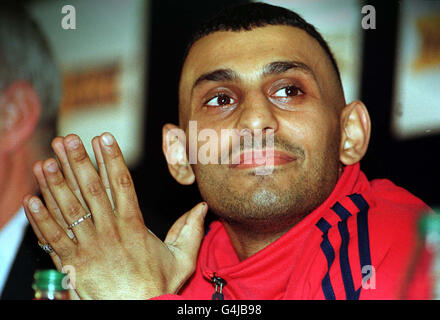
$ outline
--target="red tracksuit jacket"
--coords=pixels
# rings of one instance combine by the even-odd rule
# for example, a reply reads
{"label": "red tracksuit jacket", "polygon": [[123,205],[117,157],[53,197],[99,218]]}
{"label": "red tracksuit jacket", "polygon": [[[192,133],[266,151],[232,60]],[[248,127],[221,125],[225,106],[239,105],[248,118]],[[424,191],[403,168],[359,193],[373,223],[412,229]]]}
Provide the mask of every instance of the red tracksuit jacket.
{"label": "red tracksuit jacket", "polygon": [[[221,222],[216,221],[211,224],[202,242],[195,272],[180,291],[178,295],[163,295],[154,299],[212,299],[217,283],[217,293],[214,298],[239,299],[400,299],[403,285],[407,280],[408,269],[414,253],[417,237],[417,221],[421,214],[429,209],[423,202],[405,190],[386,180],[377,180],[369,181],[361,171],[358,163],[347,167],[328,199],[280,238],[252,256],[240,262]],[[422,272],[406,298],[429,299],[430,283],[428,272]]]}

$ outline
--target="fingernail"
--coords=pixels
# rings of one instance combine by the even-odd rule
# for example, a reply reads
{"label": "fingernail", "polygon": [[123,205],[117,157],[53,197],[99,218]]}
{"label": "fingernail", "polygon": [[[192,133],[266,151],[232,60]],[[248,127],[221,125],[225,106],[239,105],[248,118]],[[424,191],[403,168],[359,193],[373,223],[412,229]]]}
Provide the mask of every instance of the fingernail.
{"label": "fingernail", "polygon": [[114,139],[113,138],[110,134],[106,133],[102,136],[102,141],[104,145],[109,146],[110,146],[114,143]]}
{"label": "fingernail", "polygon": [[205,217],[208,211],[208,205],[205,203],[203,203],[202,206],[202,211],[203,217]]}
{"label": "fingernail", "polygon": [[64,152],[65,150],[64,146],[62,142],[56,142],[58,143],[54,143],[54,145],[58,151]]}
{"label": "fingernail", "polygon": [[56,162],[51,162],[47,164],[46,163],[46,168],[49,172],[53,173],[57,172],[58,167]]}
{"label": "fingernail", "polygon": [[80,140],[77,137],[73,136],[68,138],[67,137],[66,142],[67,146],[71,149],[76,149],[78,148],[80,144]]}
{"label": "fingernail", "polygon": [[29,202],[29,208],[32,212],[37,213],[39,212],[41,205],[40,207],[40,202],[36,199],[31,199]]}

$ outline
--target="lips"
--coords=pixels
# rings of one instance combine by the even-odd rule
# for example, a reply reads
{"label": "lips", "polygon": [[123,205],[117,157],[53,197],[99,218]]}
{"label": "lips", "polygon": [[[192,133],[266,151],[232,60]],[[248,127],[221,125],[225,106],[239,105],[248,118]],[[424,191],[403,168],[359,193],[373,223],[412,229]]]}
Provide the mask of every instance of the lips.
{"label": "lips", "polygon": [[239,169],[244,169],[253,168],[261,166],[271,166],[282,165],[297,160],[297,157],[293,156],[281,151],[275,150],[250,150],[241,153],[237,156],[233,157],[232,162],[229,166],[230,168]]}

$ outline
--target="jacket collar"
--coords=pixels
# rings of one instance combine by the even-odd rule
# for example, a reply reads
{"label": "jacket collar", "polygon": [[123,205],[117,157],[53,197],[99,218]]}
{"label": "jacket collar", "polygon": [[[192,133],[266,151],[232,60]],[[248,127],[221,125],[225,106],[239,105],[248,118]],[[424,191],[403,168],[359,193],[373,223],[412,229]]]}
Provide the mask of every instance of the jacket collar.
{"label": "jacket collar", "polygon": [[227,233],[221,222],[217,221],[213,222],[201,248],[199,263],[203,273],[207,277],[212,277],[213,272],[220,276],[222,275],[231,278],[241,277],[245,275],[261,269],[263,264],[267,264],[267,267],[274,265],[287,257],[292,260],[296,248],[302,245],[310,232],[316,231],[315,225],[320,218],[330,216],[331,218],[327,218],[331,224],[336,217],[329,209],[338,201],[350,194],[364,192],[369,186],[369,182],[365,175],[361,172],[359,163],[345,167],[343,173],[329,197],[318,207],[278,239],[252,256],[240,262]]}

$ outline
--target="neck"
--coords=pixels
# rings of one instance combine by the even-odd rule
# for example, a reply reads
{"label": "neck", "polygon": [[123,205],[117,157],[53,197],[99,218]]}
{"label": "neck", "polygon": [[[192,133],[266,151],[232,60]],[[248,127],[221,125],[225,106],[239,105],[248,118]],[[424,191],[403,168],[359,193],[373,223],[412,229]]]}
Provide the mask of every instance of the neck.
{"label": "neck", "polygon": [[244,228],[238,225],[228,223],[224,221],[224,225],[227,232],[229,236],[240,261],[242,261],[247,258],[253,255],[275,241],[287,232],[295,223],[291,224],[284,229],[280,230],[273,230],[270,232],[259,232],[248,228]]}
{"label": "neck", "polygon": [[[307,215],[307,214],[285,220],[284,223],[277,223],[271,224],[272,228],[268,229],[266,222],[261,226],[256,225],[250,226],[246,226],[225,221],[222,222],[229,236],[240,261],[241,261],[253,255],[281,237],[283,235]],[[342,176],[344,169],[343,164],[339,164],[338,171],[338,180]]]}
{"label": "neck", "polygon": [[0,161],[2,167],[0,174],[0,229],[2,229],[12,218],[22,205],[22,200],[25,195],[34,192],[36,189],[36,184],[32,175],[31,164],[29,163],[30,155],[26,148],[22,148],[19,152],[15,153],[11,156],[10,155],[4,156]]}

